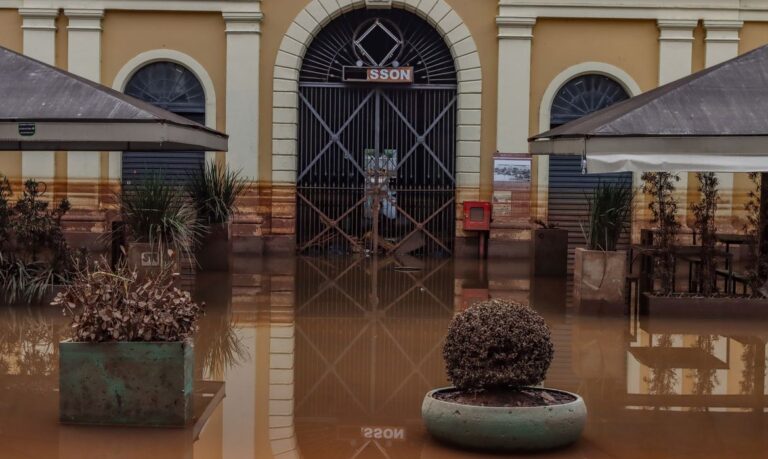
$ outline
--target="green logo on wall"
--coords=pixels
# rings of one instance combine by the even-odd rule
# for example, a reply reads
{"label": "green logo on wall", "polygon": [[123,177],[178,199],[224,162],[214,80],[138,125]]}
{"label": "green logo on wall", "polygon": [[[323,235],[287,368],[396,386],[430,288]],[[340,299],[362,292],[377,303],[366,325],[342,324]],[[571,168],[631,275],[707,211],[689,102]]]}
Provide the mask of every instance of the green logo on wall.
{"label": "green logo on wall", "polygon": [[19,123],[18,125],[18,129],[19,135],[27,137],[32,136],[34,135],[36,131],[36,127],[35,123]]}

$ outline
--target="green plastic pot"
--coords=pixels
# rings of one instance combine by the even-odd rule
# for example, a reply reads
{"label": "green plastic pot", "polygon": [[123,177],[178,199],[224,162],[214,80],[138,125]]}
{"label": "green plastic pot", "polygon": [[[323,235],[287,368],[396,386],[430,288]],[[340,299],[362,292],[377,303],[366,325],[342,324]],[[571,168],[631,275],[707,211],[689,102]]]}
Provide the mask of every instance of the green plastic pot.
{"label": "green plastic pot", "polygon": [[455,389],[449,387],[433,390],[426,394],[422,407],[422,418],[429,433],[441,441],[465,448],[499,451],[532,451],[552,449],[568,445],[576,441],[580,436],[586,423],[587,411],[583,399],[576,394],[550,389],[543,389],[555,393],[564,393],[576,397],[574,401],[564,404],[533,407],[493,407],[459,404],[434,398],[435,393]]}

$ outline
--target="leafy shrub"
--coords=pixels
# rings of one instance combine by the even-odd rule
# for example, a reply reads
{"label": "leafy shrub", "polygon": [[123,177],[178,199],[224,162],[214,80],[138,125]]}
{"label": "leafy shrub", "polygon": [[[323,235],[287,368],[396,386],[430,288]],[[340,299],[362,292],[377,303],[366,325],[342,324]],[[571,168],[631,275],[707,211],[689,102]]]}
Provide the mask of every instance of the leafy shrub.
{"label": "leafy shrub", "polygon": [[190,175],[186,187],[186,191],[193,203],[199,220],[204,224],[215,224],[228,222],[232,214],[236,209],[236,201],[247,189],[247,180],[240,177],[240,172],[231,170],[226,166],[222,166],[214,160],[205,164],[204,168]]}
{"label": "leafy shrub", "polygon": [[719,199],[719,180],[714,172],[701,172],[696,174],[699,181],[700,202],[692,203],[690,207],[694,216],[696,230],[700,237],[701,242],[700,251],[700,267],[698,271],[698,283],[701,293],[705,295],[712,295],[717,289],[716,277],[717,273],[716,246],[716,229],[715,218]]}
{"label": "leafy shrub", "polygon": [[126,224],[129,239],[135,242],[149,243],[157,247],[161,253],[169,249],[178,254],[191,257],[196,243],[202,236],[204,230],[198,222],[195,210],[185,197],[178,186],[165,179],[160,175],[153,175],[139,185],[123,189],[117,198],[121,208],[122,221]]}
{"label": "leafy shrub", "polygon": [[651,223],[658,226],[658,236],[655,240],[655,246],[660,249],[660,254],[654,257],[654,277],[660,281],[661,293],[667,294],[672,292],[674,283],[674,272],[675,258],[672,251],[680,226],[677,217],[677,207],[678,203],[675,194],[676,189],[675,184],[681,179],[677,174],[666,172],[644,172],[641,177],[643,181],[642,191],[650,200],[648,207],[651,213]]}
{"label": "leafy shrub", "polygon": [[71,315],[75,341],[84,342],[125,341],[181,341],[191,336],[197,330],[197,320],[202,312],[202,307],[193,301],[190,294],[174,287],[174,275],[169,267],[162,270],[155,277],[139,280],[136,270],[130,270],[124,263],[120,263],[113,269],[104,259],[80,269],[75,278],[53,301],[52,305],[61,307],[66,315]]}
{"label": "leafy shrub", "polygon": [[48,291],[52,284],[63,284],[67,282],[73,268],[73,252],[67,243],[61,225],[62,218],[70,208],[70,203],[64,198],[53,208],[49,209],[50,203],[45,197],[46,189],[45,183],[29,179],[25,182],[20,199],[15,204],[10,202],[12,192],[7,178],[3,177],[0,183],[0,299],[10,303],[22,301],[30,303],[40,300]]}
{"label": "leafy shrub", "polygon": [[454,386],[463,391],[474,392],[497,388],[517,389],[523,386],[536,385],[544,379],[553,357],[553,351],[549,328],[541,316],[528,306],[509,301],[495,299],[475,304],[456,316],[451,323],[443,349],[443,354],[448,375]]}

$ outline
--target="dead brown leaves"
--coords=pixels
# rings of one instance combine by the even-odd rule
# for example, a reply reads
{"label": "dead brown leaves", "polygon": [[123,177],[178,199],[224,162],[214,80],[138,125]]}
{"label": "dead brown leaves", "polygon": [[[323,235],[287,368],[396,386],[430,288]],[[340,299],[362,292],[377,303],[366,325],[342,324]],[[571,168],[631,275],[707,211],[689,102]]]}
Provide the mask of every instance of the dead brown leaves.
{"label": "dead brown leaves", "polygon": [[51,304],[62,308],[64,314],[72,317],[73,339],[79,342],[128,341],[181,341],[191,336],[197,330],[197,320],[202,311],[202,307],[193,301],[189,292],[182,291],[174,286],[174,274],[169,267],[162,270],[157,276],[140,280],[137,274],[122,264],[113,269],[103,259],[82,269],[64,292],[59,293]]}

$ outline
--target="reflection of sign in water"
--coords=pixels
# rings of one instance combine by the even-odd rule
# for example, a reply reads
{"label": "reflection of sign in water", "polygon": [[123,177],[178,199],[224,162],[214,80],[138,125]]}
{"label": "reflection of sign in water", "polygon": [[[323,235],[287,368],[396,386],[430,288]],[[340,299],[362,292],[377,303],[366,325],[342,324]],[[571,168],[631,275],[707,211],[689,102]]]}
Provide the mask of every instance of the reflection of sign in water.
{"label": "reflection of sign in water", "polygon": [[156,252],[143,252],[139,255],[141,255],[141,267],[155,267],[160,266],[160,255]]}
{"label": "reflection of sign in water", "polygon": [[405,429],[401,427],[385,427],[369,426],[367,427],[361,427],[360,431],[363,438],[376,440],[380,439],[389,440],[405,440]]}

